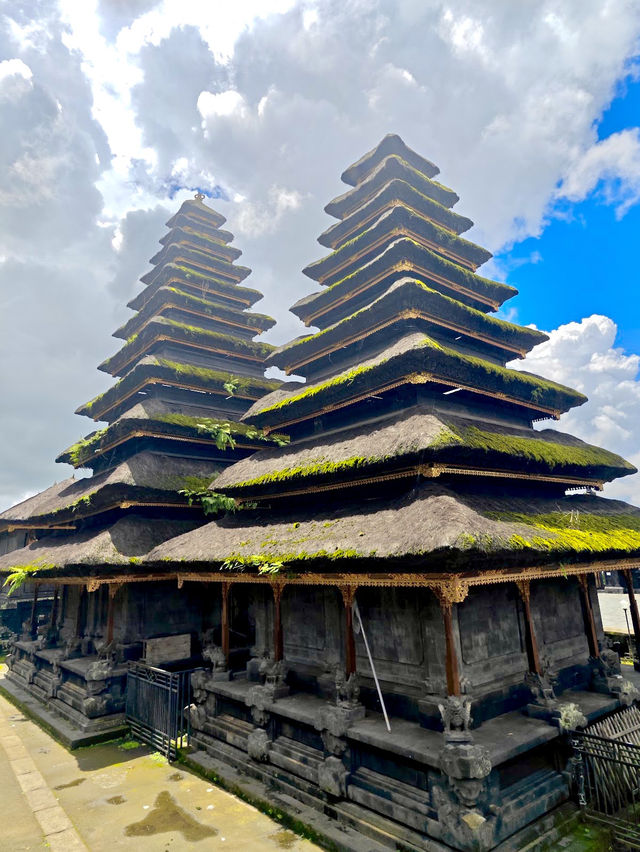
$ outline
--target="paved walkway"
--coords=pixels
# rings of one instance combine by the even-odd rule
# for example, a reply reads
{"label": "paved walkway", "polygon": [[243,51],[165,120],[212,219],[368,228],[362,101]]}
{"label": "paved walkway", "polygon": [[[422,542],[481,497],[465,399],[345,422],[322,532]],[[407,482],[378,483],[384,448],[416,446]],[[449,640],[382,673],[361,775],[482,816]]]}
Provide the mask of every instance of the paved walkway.
{"label": "paved walkway", "polygon": [[0,849],[12,852],[48,849],[52,852],[105,852],[116,849],[162,852],[221,849],[230,852],[313,852],[319,848],[282,827],[244,802],[204,781],[178,766],[169,765],[165,759],[143,746],[128,748],[111,744],[95,746],[70,753],[0,696],[0,789],[2,793],[2,823],[0,827]]}

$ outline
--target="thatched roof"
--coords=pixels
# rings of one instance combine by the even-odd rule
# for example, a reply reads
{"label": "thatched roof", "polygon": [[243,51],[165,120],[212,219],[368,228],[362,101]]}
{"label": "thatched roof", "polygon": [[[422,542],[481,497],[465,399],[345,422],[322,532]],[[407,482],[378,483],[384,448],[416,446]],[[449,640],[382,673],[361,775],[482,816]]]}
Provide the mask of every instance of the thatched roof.
{"label": "thatched roof", "polygon": [[514,355],[522,355],[538,344],[548,339],[547,335],[537,330],[516,325],[476,310],[442,294],[414,278],[406,277],[395,282],[379,297],[362,309],[318,333],[300,337],[276,349],[266,361],[290,372],[305,375],[313,374],[323,364],[327,353],[361,339],[371,331],[387,327],[394,322],[400,323],[408,316],[415,322],[423,320],[426,334],[432,326],[446,329],[445,333],[459,334],[474,346],[489,346],[493,355],[501,355],[504,361],[513,359]]}
{"label": "thatched roof", "polygon": [[363,264],[360,268],[324,289],[301,299],[291,307],[291,311],[298,316],[308,325],[315,325],[323,329],[341,319],[381,295],[394,281],[407,276],[421,280],[432,288],[478,310],[494,309],[518,293],[515,288],[480,276],[463,268],[407,237],[399,237],[388,245],[373,259]]}
{"label": "thatched roof", "polygon": [[225,465],[211,461],[176,457],[150,452],[140,452],[112,468],[87,478],[66,480],[0,515],[0,524],[19,526],[21,522],[32,526],[36,522],[45,526],[75,521],[85,516],[94,515],[111,508],[116,508],[123,503],[153,503],[186,505],[186,499],[178,494],[179,490],[204,490]]}
{"label": "thatched roof", "polygon": [[505,368],[441,345],[432,339],[419,333],[409,333],[373,358],[362,362],[357,368],[351,369],[323,382],[305,384],[302,389],[291,390],[288,384],[254,404],[242,419],[263,427],[274,428],[309,418],[330,407],[381,392],[386,388],[404,383],[433,383],[453,387],[463,386],[471,392],[501,395],[508,401],[532,411],[563,412],[586,401],[586,397],[574,390],[526,372]]}
{"label": "thatched roof", "polygon": [[169,228],[175,227],[177,217],[184,217],[188,220],[202,222],[212,228],[218,228],[226,222],[226,218],[223,215],[209,207],[198,199],[190,199],[182,203],[177,213],[168,220],[166,224]]}
{"label": "thatched roof", "polygon": [[209,446],[210,460],[224,458],[224,453],[234,449],[236,444],[245,449],[261,448],[266,444],[281,443],[280,436],[264,436],[260,431],[245,424],[212,417],[202,401],[195,395],[193,405],[169,404],[155,398],[143,399],[122,414],[106,428],[93,433],[70,447],[57,457],[56,461],[71,464],[76,468],[90,466],[102,455],[127,440],[146,436],[165,439],[179,439],[181,448],[185,446],[184,438],[191,439],[205,449]]}
{"label": "thatched roof", "polygon": [[148,286],[129,302],[127,306],[134,310],[141,310],[154,292],[162,286],[173,286],[191,292],[200,297],[212,295],[216,301],[222,301],[226,304],[241,309],[249,307],[263,298],[263,294],[257,290],[243,286],[239,286],[211,275],[205,275],[185,266],[174,264],[165,264],[159,271],[152,284]]}
{"label": "thatched roof", "polygon": [[130,566],[134,569],[143,555],[163,541],[193,529],[195,525],[193,521],[177,520],[157,520],[135,515],[129,515],[104,528],[87,530],[77,533],[51,534],[43,537],[25,547],[0,557],[0,574],[6,574],[25,569],[35,578],[42,576],[50,577],[64,569],[67,574],[75,567],[83,568],[85,574],[88,567],[111,565]]}
{"label": "thatched roof", "polygon": [[151,264],[158,265],[172,261],[175,254],[172,249],[182,246],[186,249],[194,252],[194,258],[202,255],[202,260],[211,255],[217,256],[223,260],[231,263],[237,260],[242,254],[241,250],[224,242],[214,236],[215,231],[210,235],[180,228],[171,230],[161,242],[163,246],[150,260]]}
{"label": "thatched roof", "polygon": [[339,508],[315,508],[278,514],[271,510],[260,513],[244,512],[208,524],[162,544],[150,552],[144,562],[159,563],[168,560],[211,568],[228,560],[227,567],[256,571],[260,564],[281,562],[284,568],[345,571],[372,570],[394,569],[433,571],[454,568],[478,568],[493,565],[533,564],[599,558],[640,556],[640,509],[621,502],[588,495],[549,499],[535,496],[452,490],[435,483],[421,485],[397,500],[368,501],[365,505],[343,505]]}
{"label": "thatched roof", "polygon": [[180,245],[172,245],[167,248],[164,264],[155,267],[139,279],[143,284],[152,284],[167,266],[175,265],[186,268],[191,274],[198,274],[208,277],[220,278],[233,285],[237,284],[247,278],[251,272],[250,268],[238,265],[212,255],[203,255],[190,249],[186,246]]}
{"label": "thatched roof", "polygon": [[242,339],[234,335],[211,331],[200,327],[182,323],[162,317],[151,317],[147,324],[115,354],[100,364],[97,368],[114,376],[122,375],[139,358],[149,353],[159,343],[166,341],[178,344],[182,343],[191,348],[228,356],[232,359],[244,360],[254,364],[261,364],[274,348],[271,344]]}
{"label": "thatched roof", "polygon": [[373,222],[383,211],[399,205],[416,212],[438,225],[458,235],[473,227],[473,221],[460,215],[429,198],[404,180],[396,178],[389,181],[364,204],[340,221],[332,225],[323,232],[317,240],[320,244],[330,248],[336,248],[355,236],[369,223]]}
{"label": "thatched roof", "polygon": [[235,386],[234,397],[243,400],[258,400],[265,394],[277,389],[282,383],[278,380],[240,376],[225,372],[173,361],[152,355],[142,357],[131,370],[106,391],[76,410],[77,414],[85,415],[97,421],[102,420],[110,421],[114,418],[114,414],[121,413],[123,404],[152,385],[166,385],[191,389],[199,394],[199,405],[205,410],[210,401],[204,394],[214,395],[211,404],[219,405],[221,399],[229,398],[229,390],[224,386],[232,381]]}
{"label": "thatched roof", "polygon": [[385,211],[355,237],[327,256],[310,264],[302,272],[326,286],[350,274],[377,255],[385,245],[400,236],[408,236],[426,247],[439,253],[453,262],[474,270],[492,257],[491,253],[479,246],[452,233],[433,223],[427,218],[412,211],[401,205],[397,205]]}
{"label": "thatched roof", "polygon": [[[210,227],[201,221],[196,221],[178,212],[173,218],[175,222],[170,231],[158,240],[163,245],[175,242],[187,241],[199,244],[203,242],[207,245],[214,242],[218,245],[225,245],[233,241],[234,235],[226,230]],[[238,255],[243,254],[239,249]]]}
{"label": "thatched roof", "polygon": [[385,184],[390,180],[397,178],[407,181],[425,195],[447,208],[453,207],[460,198],[455,192],[439,183],[430,179],[397,154],[390,154],[383,159],[356,187],[335,198],[325,206],[325,212],[337,218],[342,219],[367,201]]}
{"label": "thatched roof", "polygon": [[254,336],[270,328],[275,324],[275,320],[267,315],[241,310],[208,298],[203,298],[175,287],[163,286],[154,289],[148,300],[139,312],[113,333],[114,337],[127,340],[134,334],[139,332],[142,327],[152,316],[179,312],[183,322],[198,323],[207,327],[207,322],[230,327],[228,331],[232,334],[238,334],[239,329],[250,332],[250,336]]}
{"label": "thatched roof", "polygon": [[352,186],[359,185],[383,159],[392,154],[397,155],[407,162],[416,170],[423,173],[429,178],[433,178],[439,173],[439,169],[435,164],[418,154],[406,145],[398,134],[387,134],[376,146],[361,157],[344,171],[341,176],[342,181]]}
{"label": "thatched roof", "polygon": [[636,472],[635,468],[618,455],[590,445],[568,434],[551,430],[536,431],[440,414],[425,406],[417,406],[401,413],[371,421],[359,427],[322,435],[314,435],[277,451],[264,450],[236,463],[221,473],[212,487],[231,496],[256,499],[262,496],[321,487],[325,485],[357,485],[360,480],[406,470],[408,475],[416,475],[416,468],[423,465],[452,465],[457,467],[514,473],[546,475],[569,481],[580,479],[598,483]]}

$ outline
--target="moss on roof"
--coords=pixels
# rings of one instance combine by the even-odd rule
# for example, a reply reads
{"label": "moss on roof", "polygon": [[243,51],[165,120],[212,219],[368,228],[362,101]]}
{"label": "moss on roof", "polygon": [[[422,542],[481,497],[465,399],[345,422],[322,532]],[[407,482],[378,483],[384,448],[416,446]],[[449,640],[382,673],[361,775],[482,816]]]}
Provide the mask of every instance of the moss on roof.
{"label": "moss on roof", "polygon": [[138,334],[134,334],[118,352],[100,364],[99,369],[109,372],[119,370],[136,358],[135,353],[141,353],[154,343],[158,336],[164,333],[177,343],[181,341],[193,341],[209,348],[218,348],[220,352],[245,355],[257,360],[263,360],[275,348],[270,344],[243,339],[233,335],[216,332],[162,317],[154,317]]}
{"label": "moss on roof", "polygon": [[639,514],[602,515],[579,512],[554,512],[542,514],[504,511],[484,513],[491,519],[522,525],[532,528],[531,534],[512,534],[508,541],[512,549],[528,549],[572,552],[577,553],[589,552],[594,553],[627,552],[640,549],[640,518]]}
{"label": "moss on roof", "polygon": [[306,266],[303,272],[317,281],[324,276],[325,280],[332,274],[331,270],[350,261],[359,252],[366,251],[367,245],[379,240],[386,232],[389,239],[393,239],[393,232],[399,228],[409,230],[419,234],[445,251],[479,265],[490,259],[491,253],[480,246],[450,232],[425,218],[399,205],[384,213],[373,223],[368,225],[356,236],[344,243],[330,254]]}
{"label": "moss on roof", "polygon": [[325,329],[311,335],[297,338],[276,350],[269,359],[271,363],[289,368],[291,362],[287,358],[292,357],[292,364],[296,365],[296,359],[308,357],[320,346],[341,345],[352,334],[355,327],[365,328],[374,325],[379,315],[390,318],[406,309],[416,310],[422,308],[432,311],[433,319],[447,319],[464,329],[469,329],[471,338],[473,330],[494,340],[497,347],[502,343],[528,349],[548,339],[547,335],[537,330],[515,324],[483,313],[435,290],[417,279],[407,278],[399,280],[370,304]]}
{"label": "moss on roof", "polygon": [[[288,440],[285,436],[277,434],[266,435],[260,430],[246,424],[209,418],[203,415],[195,416],[173,413],[151,415],[146,417],[122,417],[104,429],[98,431],[77,442],[59,455],[56,461],[69,463],[76,467],[81,467],[99,456],[104,449],[138,431],[159,432],[167,437],[175,436],[201,438],[208,435],[219,450],[235,449],[235,437],[241,437],[258,447],[263,442],[280,446]],[[223,432],[231,436],[230,440],[221,442],[217,437]]]}
{"label": "moss on roof", "polygon": [[281,381],[242,376],[238,377],[234,374],[191,365],[153,356],[146,356],[122,378],[106,391],[79,408],[76,413],[100,419],[103,415],[131,394],[136,392],[148,381],[155,379],[180,382],[190,386],[197,385],[200,390],[230,395],[226,386],[231,382],[235,385],[234,396],[255,400],[267,393],[274,391],[281,385]]}
{"label": "moss on roof", "polygon": [[[324,405],[349,398],[376,388],[376,378],[379,385],[392,381],[398,381],[417,373],[432,375],[434,380],[443,379],[454,384],[465,384],[478,389],[504,393],[535,409],[539,406],[562,411],[587,401],[583,394],[559,384],[525,372],[506,368],[473,356],[465,355],[439,344],[430,337],[416,334],[410,335],[369,362],[325,381],[290,394],[279,400],[262,408],[254,406],[246,417],[262,424],[284,422],[318,410],[318,406],[308,405],[317,397],[322,397]],[[277,413],[278,417],[268,417]]]}

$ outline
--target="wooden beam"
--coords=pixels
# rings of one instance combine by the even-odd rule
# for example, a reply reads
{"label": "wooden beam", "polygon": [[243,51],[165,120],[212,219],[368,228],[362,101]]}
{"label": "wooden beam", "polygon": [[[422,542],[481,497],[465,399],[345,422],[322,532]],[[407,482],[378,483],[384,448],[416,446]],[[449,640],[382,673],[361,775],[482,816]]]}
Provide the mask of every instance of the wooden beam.
{"label": "wooden beam", "polygon": [[283,658],[283,636],[281,610],[281,599],[284,586],[280,583],[271,583],[274,599],[274,623],[273,627],[274,633],[273,645],[274,657],[274,661],[279,663]]}
{"label": "wooden beam", "polygon": [[30,622],[30,634],[32,638],[36,638],[37,632],[37,606],[40,583],[34,584],[34,589],[31,613]]}
{"label": "wooden beam", "polygon": [[588,642],[590,656],[597,659],[600,655],[598,639],[592,605],[590,597],[589,584],[588,576],[583,575],[578,578],[579,583],[585,628]]}
{"label": "wooden beam", "polygon": [[357,587],[340,585],[339,588],[343,599],[345,619],[345,675],[347,679],[356,672],[356,657],[355,636],[353,626],[353,604]]}
{"label": "wooden beam", "polygon": [[229,582],[222,582],[221,587],[221,646],[227,666],[229,666],[230,640],[229,607],[229,596],[231,585]]}
{"label": "wooden beam", "polygon": [[541,676],[543,673],[539,655],[539,650],[532,617],[530,603],[530,582],[527,580],[516,583],[523,605],[525,621],[525,642],[528,660],[529,671]]}
{"label": "wooden beam", "polygon": [[631,614],[634,633],[635,645],[635,659],[638,660],[640,653],[640,616],[633,586],[633,577],[631,569],[623,569],[622,574],[626,584],[629,601],[629,606]]}

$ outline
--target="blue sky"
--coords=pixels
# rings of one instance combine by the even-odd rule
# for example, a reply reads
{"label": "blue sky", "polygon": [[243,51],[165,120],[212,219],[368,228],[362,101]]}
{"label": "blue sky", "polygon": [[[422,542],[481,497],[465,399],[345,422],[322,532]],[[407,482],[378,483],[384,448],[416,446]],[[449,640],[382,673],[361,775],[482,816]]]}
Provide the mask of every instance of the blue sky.
{"label": "blue sky", "polygon": [[[508,272],[506,280],[521,292],[505,306],[505,316],[515,309],[514,320],[526,324],[532,323],[545,330],[597,313],[609,316],[619,326],[616,344],[629,352],[640,353],[640,205],[634,205],[621,216],[617,215],[615,207],[605,202],[601,182],[586,200],[576,204],[562,199],[550,205],[545,218],[546,223],[539,237],[530,237],[514,245],[510,250],[496,254],[496,260]],[[620,131],[636,127],[640,121],[640,80],[619,85],[619,93],[597,123],[597,139],[603,140]]]}

